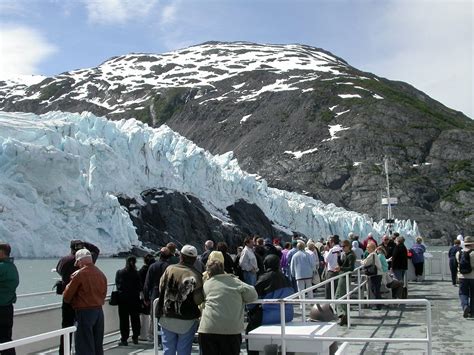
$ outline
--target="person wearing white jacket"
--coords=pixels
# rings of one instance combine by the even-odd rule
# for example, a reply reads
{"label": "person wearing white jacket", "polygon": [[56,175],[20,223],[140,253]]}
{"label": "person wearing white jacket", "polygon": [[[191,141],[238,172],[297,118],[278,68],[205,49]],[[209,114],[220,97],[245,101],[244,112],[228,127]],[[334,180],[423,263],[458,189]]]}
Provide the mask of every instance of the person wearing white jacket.
{"label": "person wearing white jacket", "polygon": [[[298,241],[297,246],[298,251],[294,255],[291,260],[290,267],[291,275],[297,282],[298,291],[300,292],[306,288],[311,287],[312,285],[313,269],[314,271],[315,265],[314,259],[312,256],[305,252],[305,243],[302,241]],[[312,291],[306,295],[306,298],[312,298]]]}

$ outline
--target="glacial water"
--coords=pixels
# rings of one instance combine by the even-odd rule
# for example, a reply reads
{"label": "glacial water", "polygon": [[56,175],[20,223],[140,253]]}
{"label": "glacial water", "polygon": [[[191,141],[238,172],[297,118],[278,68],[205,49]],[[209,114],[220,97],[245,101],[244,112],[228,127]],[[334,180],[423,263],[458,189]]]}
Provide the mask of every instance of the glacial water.
{"label": "glacial water", "polygon": [[[17,295],[27,294],[40,292],[51,291],[54,284],[60,277],[56,272],[51,271],[56,268],[59,258],[51,259],[16,259],[15,263],[19,272],[20,283],[17,289]],[[101,258],[99,257],[96,264],[105,274],[109,284],[115,282],[115,274],[117,270],[124,267],[125,263],[125,258]],[[16,309],[46,304],[61,302],[61,296],[53,294],[51,295],[44,295],[24,298],[20,297],[15,305]],[[136,267],[140,268],[143,264],[143,258],[138,258]]]}

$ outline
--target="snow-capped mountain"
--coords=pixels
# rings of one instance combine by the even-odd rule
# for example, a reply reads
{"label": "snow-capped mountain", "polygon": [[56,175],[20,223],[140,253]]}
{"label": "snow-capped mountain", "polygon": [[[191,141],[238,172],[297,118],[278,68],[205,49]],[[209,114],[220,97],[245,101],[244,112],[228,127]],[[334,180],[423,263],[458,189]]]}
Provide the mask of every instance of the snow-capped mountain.
{"label": "snow-capped mountain", "polygon": [[[139,242],[128,213],[120,206],[117,196],[123,194],[140,199],[141,192],[147,189],[160,187],[191,194],[200,200],[205,208],[215,219],[230,221],[227,208],[242,199],[259,207],[278,228],[290,231],[298,231],[314,238],[335,233],[346,236],[351,230],[364,234],[372,232],[379,237],[384,231],[384,223],[375,223],[366,216],[315,200],[313,198],[268,187],[266,181],[241,170],[231,153],[214,156],[165,126],[155,129],[135,120],[112,121],[89,114],[66,114],[57,112],[39,116],[32,114],[0,114],[0,233],[3,239],[11,243],[18,256],[29,257],[57,256],[67,252],[70,239],[86,236],[88,241],[98,245],[104,255],[128,250]],[[412,240],[417,234],[417,227],[409,221],[397,221],[396,228]]]}
{"label": "snow-capped mountain", "polygon": [[210,42],[165,54],[129,54],[112,58],[97,67],[72,71],[49,78],[34,78],[0,82],[0,110],[31,112],[39,114],[55,110],[70,112],[88,111],[110,119],[135,118],[157,128],[164,123],[172,129],[215,155],[233,152],[243,170],[262,177],[273,187],[302,194],[380,219],[386,215],[379,202],[385,191],[385,179],[381,163],[386,155],[390,160],[392,195],[398,197],[400,203],[393,211],[398,218],[417,220],[422,234],[430,238],[432,243],[448,241],[460,232],[469,233],[474,227],[473,189],[474,123],[469,118],[444,106],[407,84],[390,81],[356,69],[338,57],[321,49],[300,45],[264,45],[240,42],[231,43]]}

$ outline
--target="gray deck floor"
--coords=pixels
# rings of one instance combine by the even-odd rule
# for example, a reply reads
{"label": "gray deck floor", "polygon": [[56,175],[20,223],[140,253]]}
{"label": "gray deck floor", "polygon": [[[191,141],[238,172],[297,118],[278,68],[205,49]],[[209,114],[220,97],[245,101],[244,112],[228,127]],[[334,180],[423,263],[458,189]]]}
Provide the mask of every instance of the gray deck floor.
{"label": "gray deck floor", "polygon": [[[409,298],[426,298],[432,302],[432,320],[433,354],[474,354],[474,318],[463,319],[458,297],[458,288],[453,286],[447,281],[426,280],[420,283],[409,283]],[[426,313],[423,306],[407,306],[403,308],[398,307],[381,310],[364,309],[361,317],[355,309],[352,310],[352,327],[349,329],[345,327],[339,327],[338,336],[417,338],[425,337],[426,331],[425,323]],[[426,354],[426,348],[425,344],[407,343],[395,344],[373,343],[351,343],[347,349],[347,354]],[[118,354],[122,355],[129,354],[153,354],[153,344],[148,342],[141,342],[137,345],[132,344],[127,347],[117,347],[118,336],[108,338],[105,348],[107,354]],[[193,349],[193,353],[198,353],[198,347],[196,343]],[[242,352],[245,353],[244,346]]]}

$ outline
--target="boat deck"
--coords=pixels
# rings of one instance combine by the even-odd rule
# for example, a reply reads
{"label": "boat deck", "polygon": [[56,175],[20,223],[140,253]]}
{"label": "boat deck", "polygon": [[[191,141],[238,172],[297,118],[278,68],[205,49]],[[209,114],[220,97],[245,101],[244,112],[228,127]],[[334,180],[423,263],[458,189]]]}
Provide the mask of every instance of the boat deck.
{"label": "boat deck", "polygon": [[[419,283],[409,282],[409,298],[426,298],[432,302],[432,318],[433,354],[474,354],[474,318],[464,319],[459,305],[458,288],[451,285],[449,281],[428,280]],[[351,320],[352,324],[351,328],[339,327],[339,336],[362,337],[377,337],[420,338],[426,336],[426,312],[422,306],[396,306],[398,307],[379,310],[364,309],[361,317],[353,308]],[[346,354],[426,354],[426,345],[414,343],[350,343],[346,350]],[[132,344],[126,347],[117,346],[119,335],[107,336],[105,347],[106,353],[110,355],[141,354],[153,354],[153,344],[149,342],[141,342],[137,345]],[[193,353],[198,353],[198,347],[196,343],[193,347]],[[241,353],[246,353],[244,344]]]}

